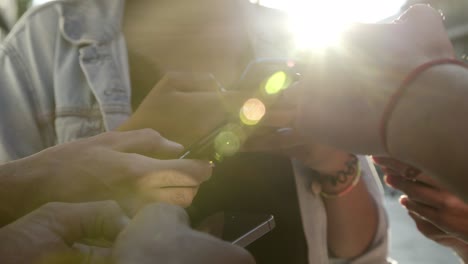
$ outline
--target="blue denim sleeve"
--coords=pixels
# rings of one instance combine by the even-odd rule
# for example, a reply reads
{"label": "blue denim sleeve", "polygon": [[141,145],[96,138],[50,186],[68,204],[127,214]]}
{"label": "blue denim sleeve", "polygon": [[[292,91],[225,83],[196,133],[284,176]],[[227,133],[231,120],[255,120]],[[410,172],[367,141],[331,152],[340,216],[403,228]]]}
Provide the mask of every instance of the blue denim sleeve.
{"label": "blue denim sleeve", "polygon": [[38,113],[36,96],[34,96],[31,78],[28,73],[27,66],[16,49],[11,46],[3,46],[0,51],[0,151],[0,162],[12,160],[27,156],[39,151],[45,147],[43,139],[41,136],[41,125],[38,119]]}

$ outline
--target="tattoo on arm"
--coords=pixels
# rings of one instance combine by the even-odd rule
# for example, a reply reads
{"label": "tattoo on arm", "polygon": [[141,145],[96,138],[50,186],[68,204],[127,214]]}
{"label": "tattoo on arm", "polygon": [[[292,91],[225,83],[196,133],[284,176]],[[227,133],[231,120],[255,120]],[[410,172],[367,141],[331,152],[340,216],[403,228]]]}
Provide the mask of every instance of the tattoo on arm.
{"label": "tattoo on arm", "polygon": [[336,186],[348,182],[349,178],[355,177],[357,171],[358,163],[358,159],[355,155],[349,154],[349,159],[346,161],[344,170],[337,171],[337,172],[333,174],[329,174],[317,173],[319,180],[322,184],[329,184],[335,187]]}

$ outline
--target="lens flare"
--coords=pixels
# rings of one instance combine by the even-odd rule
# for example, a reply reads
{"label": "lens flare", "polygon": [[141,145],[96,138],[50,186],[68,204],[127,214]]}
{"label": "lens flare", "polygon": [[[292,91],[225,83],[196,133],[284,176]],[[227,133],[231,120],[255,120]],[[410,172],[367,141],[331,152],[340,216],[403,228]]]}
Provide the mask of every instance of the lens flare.
{"label": "lens flare", "polygon": [[321,51],[330,46],[339,46],[340,38],[341,33],[345,30],[349,24],[358,22],[365,23],[374,23],[390,17],[400,12],[400,7],[407,1],[403,0],[356,0],[352,1],[346,0],[327,1],[321,0],[261,0],[260,5],[266,6],[283,10],[289,15],[289,28],[293,36],[297,49],[304,50]]}
{"label": "lens flare", "polygon": [[214,143],[217,159],[220,157],[229,156],[233,155],[238,152],[241,146],[241,138],[233,131],[223,131],[216,136]]}
{"label": "lens flare", "polygon": [[242,107],[240,111],[240,118],[243,123],[247,125],[255,125],[262,119],[266,112],[266,108],[263,102],[260,100],[256,98],[251,98],[246,101]]}
{"label": "lens flare", "polygon": [[288,76],[286,72],[282,71],[278,71],[269,77],[265,84],[264,88],[267,94],[276,94],[287,87],[288,83]]}

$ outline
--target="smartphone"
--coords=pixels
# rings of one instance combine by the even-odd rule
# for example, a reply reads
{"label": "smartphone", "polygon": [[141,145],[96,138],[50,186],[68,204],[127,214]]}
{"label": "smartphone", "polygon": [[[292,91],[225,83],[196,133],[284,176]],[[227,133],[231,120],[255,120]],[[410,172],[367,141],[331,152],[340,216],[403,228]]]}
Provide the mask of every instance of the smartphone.
{"label": "smartphone", "polygon": [[233,244],[243,247],[245,247],[272,231],[275,227],[274,215],[264,214],[240,213],[225,212],[224,217],[224,224],[222,240],[229,241]]}
{"label": "smartphone", "polygon": [[226,120],[221,123],[205,136],[190,146],[179,158],[182,159],[190,158],[199,159],[207,159],[213,162],[220,162],[225,157],[231,156],[237,153],[242,145],[255,130],[261,119],[268,109],[281,94],[281,91],[286,89],[299,80],[303,69],[305,65],[289,59],[264,58],[255,60],[248,65],[237,82],[227,90],[251,91],[251,98],[244,103],[239,111],[239,116],[232,116],[230,120]]}

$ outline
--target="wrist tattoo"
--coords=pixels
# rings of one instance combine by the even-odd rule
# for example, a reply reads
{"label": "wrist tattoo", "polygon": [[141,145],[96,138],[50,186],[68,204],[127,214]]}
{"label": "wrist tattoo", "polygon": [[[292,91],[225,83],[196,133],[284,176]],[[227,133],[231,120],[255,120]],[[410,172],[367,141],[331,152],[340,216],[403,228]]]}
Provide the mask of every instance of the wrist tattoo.
{"label": "wrist tattoo", "polygon": [[338,185],[348,182],[348,180],[356,175],[358,164],[358,158],[354,155],[350,154],[348,159],[345,164],[345,169],[336,172],[336,173],[332,174],[328,174],[318,173],[319,180],[322,184],[326,184],[333,185],[331,186],[335,187]]}

